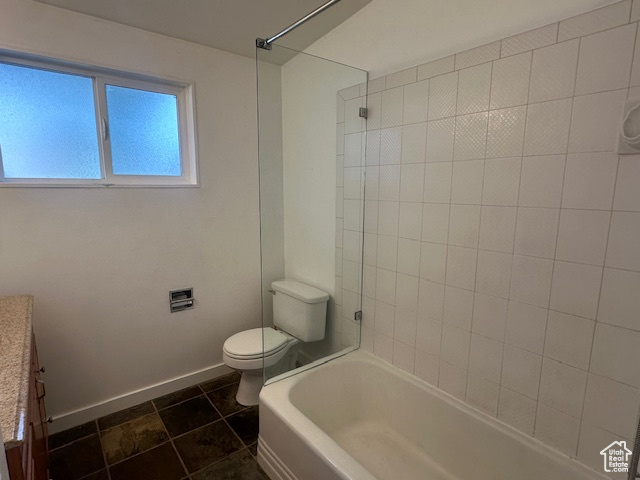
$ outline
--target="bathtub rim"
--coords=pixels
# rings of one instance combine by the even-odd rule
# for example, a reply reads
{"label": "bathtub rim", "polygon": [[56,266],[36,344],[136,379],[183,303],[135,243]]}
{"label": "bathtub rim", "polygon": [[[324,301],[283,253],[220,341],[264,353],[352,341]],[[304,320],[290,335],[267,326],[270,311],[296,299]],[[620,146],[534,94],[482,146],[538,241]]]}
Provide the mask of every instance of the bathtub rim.
{"label": "bathtub rim", "polygon": [[[568,468],[585,475],[585,480],[611,480],[609,477],[559,450],[539,440],[468,404],[456,397],[403,370],[377,357],[370,352],[354,347],[350,352],[335,354],[308,365],[306,369],[294,375],[285,376],[281,379],[264,387],[260,395],[260,407],[263,405],[299,437],[302,442],[317,456],[330,465],[339,478],[346,480],[376,480],[376,478],[334,440],[296,407],[291,401],[289,394],[294,385],[314,372],[316,366],[328,364],[327,368],[345,362],[360,362],[378,366],[392,375],[395,375],[476,419],[489,428],[495,428],[512,440],[522,442],[529,448],[550,459],[565,462]],[[258,459],[260,460],[260,446],[264,445],[269,449],[271,456],[278,458],[276,453],[260,432],[258,447]],[[318,446],[318,441],[322,442],[322,450]],[[295,477],[280,477],[288,480]]]}

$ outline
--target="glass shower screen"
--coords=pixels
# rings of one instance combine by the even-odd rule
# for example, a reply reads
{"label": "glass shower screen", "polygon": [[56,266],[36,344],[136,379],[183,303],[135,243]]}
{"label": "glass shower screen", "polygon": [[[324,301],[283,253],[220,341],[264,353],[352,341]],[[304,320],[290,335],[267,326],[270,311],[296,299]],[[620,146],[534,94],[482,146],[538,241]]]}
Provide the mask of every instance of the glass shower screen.
{"label": "glass shower screen", "polygon": [[[271,50],[256,48],[257,69],[262,277],[262,327],[278,329],[287,341],[276,347],[283,337],[263,339],[265,350],[264,370],[265,382],[330,355],[359,347],[360,340],[363,281],[363,262],[366,129],[367,84],[368,72],[273,44]],[[302,342],[280,325],[277,311],[274,319],[272,281],[292,279],[317,288],[329,294],[324,338],[318,341]]]}

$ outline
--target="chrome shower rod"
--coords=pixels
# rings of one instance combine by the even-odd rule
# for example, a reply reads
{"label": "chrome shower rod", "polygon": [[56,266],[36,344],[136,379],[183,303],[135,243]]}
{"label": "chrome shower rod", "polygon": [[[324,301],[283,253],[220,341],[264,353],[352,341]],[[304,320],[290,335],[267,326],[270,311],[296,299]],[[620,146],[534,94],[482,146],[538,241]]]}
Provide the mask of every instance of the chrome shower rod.
{"label": "chrome shower rod", "polygon": [[314,17],[330,7],[334,4],[338,3],[341,0],[330,0],[324,4],[291,25],[275,35],[271,37],[266,39],[258,38],[256,40],[256,47],[268,50],[271,50],[271,43],[290,32],[296,28]]}

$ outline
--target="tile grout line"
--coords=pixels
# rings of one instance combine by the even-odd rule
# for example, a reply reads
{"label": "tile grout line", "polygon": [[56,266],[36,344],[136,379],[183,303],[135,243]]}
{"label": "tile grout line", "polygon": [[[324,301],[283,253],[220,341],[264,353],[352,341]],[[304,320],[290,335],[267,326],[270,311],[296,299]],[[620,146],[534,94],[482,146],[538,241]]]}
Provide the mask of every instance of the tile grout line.
{"label": "tile grout line", "polygon": [[[160,420],[164,430],[168,437],[173,450],[178,458],[181,465],[184,471],[187,475],[187,479],[191,480],[191,475],[175,445],[173,439],[159,413],[159,411],[154,401],[151,402],[154,408],[156,414]],[[197,385],[200,390],[202,391],[201,385]],[[185,478],[181,477],[181,480]],[[183,401],[179,403],[184,403]]]}

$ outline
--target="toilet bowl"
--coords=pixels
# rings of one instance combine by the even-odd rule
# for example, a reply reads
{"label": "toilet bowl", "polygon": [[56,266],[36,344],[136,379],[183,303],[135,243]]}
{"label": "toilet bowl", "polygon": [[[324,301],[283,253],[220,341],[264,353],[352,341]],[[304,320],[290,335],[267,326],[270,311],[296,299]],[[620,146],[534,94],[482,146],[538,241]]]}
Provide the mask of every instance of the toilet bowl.
{"label": "toilet bowl", "polygon": [[280,280],[272,283],[269,291],[274,295],[273,308],[273,320],[275,327],[255,328],[237,333],[226,340],[223,347],[223,363],[242,373],[236,400],[244,406],[258,405],[259,401],[259,394],[265,379],[273,377],[294,369],[296,365],[298,346],[303,343],[323,340],[325,333],[327,304],[329,295],[321,290],[294,280]]}
{"label": "toilet bowl", "polygon": [[223,348],[223,360],[226,365],[238,371],[242,374],[240,383],[236,397],[237,402],[244,406],[257,405],[260,391],[264,382],[264,368],[268,373],[268,377],[275,376],[295,368],[295,363],[297,356],[297,345],[301,342],[296,338],[282,331],[268,327],[247,330],[236,334],[225,341]]}

